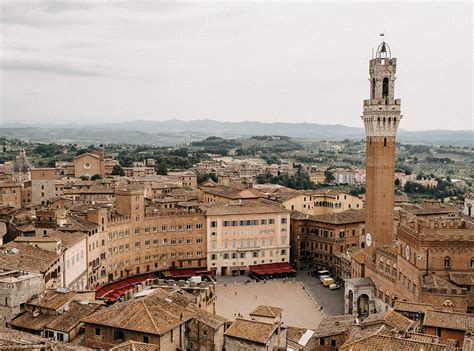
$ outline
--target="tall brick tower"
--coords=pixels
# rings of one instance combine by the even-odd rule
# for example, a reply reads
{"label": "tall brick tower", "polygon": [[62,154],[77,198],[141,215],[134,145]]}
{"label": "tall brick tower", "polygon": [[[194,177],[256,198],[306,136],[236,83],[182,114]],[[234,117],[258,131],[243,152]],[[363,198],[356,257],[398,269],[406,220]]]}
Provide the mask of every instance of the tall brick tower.
{"label": "tall brick tower", "polygon": [[362,119],[364,123],[366,134],[366,242],[370,255],[374,255],[375,247],[380,247],[395,239],[394,230],[394,186],[395,170],[396,134],[401,117],[400,110],[401,103],[400,99],[394,99],[394,94],[396,66],[396,58],[392,58],[390,48],[384,40],[378,47],[375,58],[371,59],[369,63],[370,87],[370,99],[364,101]]}

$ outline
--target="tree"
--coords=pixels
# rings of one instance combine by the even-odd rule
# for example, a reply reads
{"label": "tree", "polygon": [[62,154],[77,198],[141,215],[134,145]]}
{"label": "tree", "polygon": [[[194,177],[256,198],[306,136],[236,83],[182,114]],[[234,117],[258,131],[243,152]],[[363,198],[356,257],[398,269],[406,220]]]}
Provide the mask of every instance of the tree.
{"label": "tree", "polygon": [[167,175],[168,173],[168,171],[166,161],[162,160],[159,164],[157,168],[157,173],[160,175]]}
{"label": "tree", "polygon": [[329,184],[330,183],[334,180],[335,180],[335,178],[332,171],[328,169],[329,170],[324,171],[325,179],[325,183]]}
{"label": "tree", "polygon": [[218,182],[218,177],[216,173],[211,172],[210,174],[209,172],[209,178],[215,182]]}
{"label": "tree", "polygon": [[114,166],[111,173],[112,175],[123,176],[125,175],[125,173],[121,165],[118,164]]}
{"label": "tree", "polygon": [[102,179],[101,175],[100,174],[96,174],[92,176],[91,179],[92,180],[98,180]]}

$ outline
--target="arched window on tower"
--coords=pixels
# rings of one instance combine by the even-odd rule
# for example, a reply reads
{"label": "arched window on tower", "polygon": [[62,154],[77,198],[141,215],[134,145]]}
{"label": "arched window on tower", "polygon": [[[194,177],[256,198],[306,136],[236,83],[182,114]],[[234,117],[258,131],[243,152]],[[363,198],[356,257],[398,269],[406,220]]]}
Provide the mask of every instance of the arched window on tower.
{"label": "arched window on tower", "polygon": [[383,85],[382,94],[383,98],[387,98],[389,94],[389,81],[388,77],[385,77],[383,80]]}
{"label": "arched window on tower", "polygon": [[375,97],[375,88],[376,82],[375,78],[373,78],[371,84],[371,99],[374,99]]}

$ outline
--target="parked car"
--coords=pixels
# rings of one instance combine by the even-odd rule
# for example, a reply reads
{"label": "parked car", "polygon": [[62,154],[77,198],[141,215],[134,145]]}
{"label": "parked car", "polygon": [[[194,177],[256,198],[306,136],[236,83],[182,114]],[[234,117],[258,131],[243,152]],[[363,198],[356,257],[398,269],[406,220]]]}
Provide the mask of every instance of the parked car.
{"label": "parked car", "polygon": [[335,290],[341,288],[341,285],[339,284],[333,283],[335,284],[331,284],[329,287],[330,290]]}

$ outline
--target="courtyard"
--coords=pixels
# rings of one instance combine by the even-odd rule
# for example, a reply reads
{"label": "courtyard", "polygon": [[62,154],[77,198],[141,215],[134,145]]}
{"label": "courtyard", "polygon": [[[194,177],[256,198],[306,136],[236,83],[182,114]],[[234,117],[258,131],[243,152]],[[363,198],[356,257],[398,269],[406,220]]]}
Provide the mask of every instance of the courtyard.
{"label": "courtyard", "polygon": [[265,283],[261,282],[257,283],[253,280],[247,284],[243,283],[241,279],[231,279],[227,277],[224,279],[218,280],[217,291],[216,313],[230,320],[234,320],[239,313],[245,318],[249,318],[249,313],[255,309],[258,305],[269,305],[282,308],[284,310],[282,316],[283,321],[286,325],[298,327],[311,328],[316,328],[324,316],[324,312],[320,311],[319,305],[315,301],[308,290],[304,286],[301,282],[290,279],[286,281],[280,280],[272,280]]}

